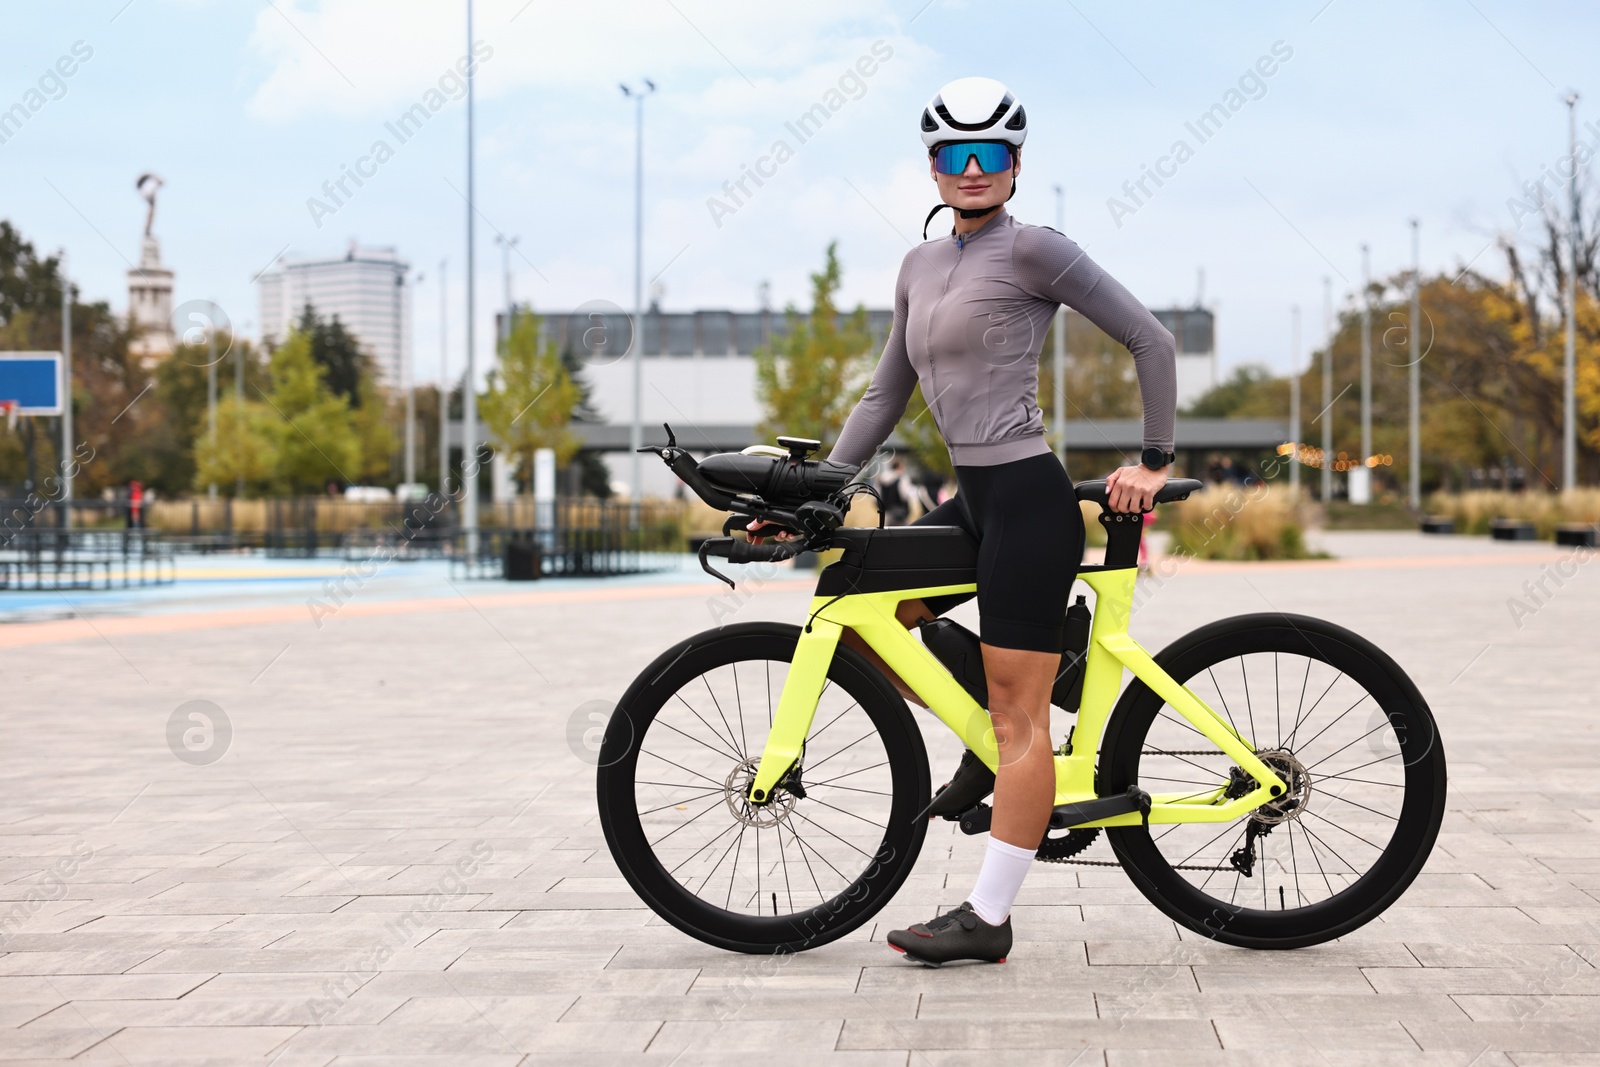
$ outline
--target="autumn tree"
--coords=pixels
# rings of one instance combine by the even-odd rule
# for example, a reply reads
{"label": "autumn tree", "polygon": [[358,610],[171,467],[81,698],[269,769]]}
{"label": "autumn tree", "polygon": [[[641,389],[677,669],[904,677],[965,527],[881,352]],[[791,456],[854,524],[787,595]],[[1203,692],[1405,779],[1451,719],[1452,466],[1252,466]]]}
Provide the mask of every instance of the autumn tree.
{"label": "autumn tree", "polygon": [[787,333],[755,352],[758,395],[766,415],[757,429],[758,436],[769,440],[781,434],[820,440],[825,453],[837,439],[845,421],[864,388],[864,373],[869,367],[872,339],[864,306],[841,318],[834,301],[842,279],[836,241],[828,245],[823,271],[811,274],[812,308],[804,315],[791,305],[787,310]]}
{"label": "autumn tree", "polygon": [[480,400],[479,411],[493,443],[510,458],[527,461],[521,464],[522,477],[531,485],[534,452],[544,447],[555,451],[557,467],[565,465],[577,453],[580,443],[569,427],[580,393],[565,365],[553,340],[541,340],[538,318],[521,312],[515,318],[508,338],[502,343],[499,365],[491,377],[489,390]]}

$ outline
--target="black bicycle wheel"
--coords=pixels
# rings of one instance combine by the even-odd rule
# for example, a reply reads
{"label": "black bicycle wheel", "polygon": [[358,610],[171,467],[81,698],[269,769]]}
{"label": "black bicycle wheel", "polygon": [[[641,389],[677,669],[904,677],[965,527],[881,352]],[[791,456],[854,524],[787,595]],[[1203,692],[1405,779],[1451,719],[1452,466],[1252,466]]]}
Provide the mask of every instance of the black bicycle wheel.
{"label": "black bicycle wheel", "polygon": [[[1301,616],[1261,614],[1223,620],[1186,635],[1155,658],[1164,670],[1231,723],[1290,787],[1284,796],[1231,823],[1202,823],[1109,829],[1108,838],[1123,867],[1150,902],[1186,927],[1225,943],[1254,948],[1295,948],[1338,938],[1375,918],[1408,888],[1429,855],[1443,819],[1446,794],[1445,754],[1431,712],[1418,690],[1393,660],[1365,639],[1333,624]],[[1233,762],[1144,684],[1135,681],[1118,702],[1102,751],[1101,776],[1114,794],[1135,784],[1151,793],[1203,797],[1232,784],[1237,796],[1248,786]]]}
{"label": "black bicycle wheel", "polygon": [[756,622],[700,634],[665,652],[633,682],[614,713],[602,742],[598,780],[599,813],[611,854],[629,883],[658,915],[702,942],[737,951],[767,953],[815,948],[856,929],[886,904],[908,876],[925,838],[930,775],[922,739],[905,703],[865,659],[841,646],[833,659],[799,766],[785,777],[769,803],[756,808],[745,799],[800,635],[796,626]]}

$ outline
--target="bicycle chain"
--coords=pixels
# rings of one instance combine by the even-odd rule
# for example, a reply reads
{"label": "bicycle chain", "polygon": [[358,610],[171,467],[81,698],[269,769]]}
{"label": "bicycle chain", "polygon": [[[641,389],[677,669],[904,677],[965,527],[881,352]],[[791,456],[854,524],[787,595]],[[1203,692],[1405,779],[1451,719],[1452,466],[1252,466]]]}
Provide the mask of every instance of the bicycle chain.
{"label": "bicycle chain", "polygon": [[[1041,862],[1087,866],[1112,867],[1120,868],[1122,864],[1116,861],[1103,861],[1066,857],[1054,858],[1041,855],[1035,857]],[[1227,754],[1217,750],[1143,750],[1140,755],[1205,756],[1224,756]],[[1230,866],[1205,866],[1189,864],[1170,865],[1172,870],[1181,870],[1211,872],[1226,872],[1235,869]]]}

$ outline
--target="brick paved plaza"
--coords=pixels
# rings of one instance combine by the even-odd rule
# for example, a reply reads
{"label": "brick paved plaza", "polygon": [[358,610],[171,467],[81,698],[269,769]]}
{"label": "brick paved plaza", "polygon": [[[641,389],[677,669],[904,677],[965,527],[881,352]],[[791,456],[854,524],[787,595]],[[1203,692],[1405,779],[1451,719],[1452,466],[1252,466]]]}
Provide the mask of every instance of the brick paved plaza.
{"label": "brick paved plaza", "polygon": [[[596,822],[592,766],[581,757],[582,704],[613,698],[662,647],[709,625],[720,586],[690,571],[622,584],[458,585],[396,564],[315,625],[304,601],[321,587],[314,566],[209,598],[200,580],[158,594],[40,600],[0,630],[0,717],[6,752],[0,822],[0,1058],[9,1063],[160,1064],[981,1064],[1600,1064],[1600,640],[1600,563],[1526,589],[1572,550],[1398,533],[1327,536],[1335,562],[1182,566],[1138,611],[1132,632],[1152,649],[1217,616],[1274,609],[1325,616],[1374,638],[1412,674],[1440,718],[1452,776],[1448,820],[1424,874],[1386,916],[1340,942],[1283,954],[1248,953],[1178,931],[1111,868],[1036,866],[1017,906],[1018,942],[1007,965],[929,970],[908,964],[883,945],[883,931],[960,902],[984,843],[935,823],[918,867],[891,907],[849,938],[768,968],[688,939],[644,908],[614,869]],[[189,700],[214,703],[232,728],[214,733],[211,764],[181,761],[169,744],[169,719]],[[809,587],[787,575],[760,588],[732,619],[797,619]],[[936,784],[958,755],[950,734],[927,729]]]}

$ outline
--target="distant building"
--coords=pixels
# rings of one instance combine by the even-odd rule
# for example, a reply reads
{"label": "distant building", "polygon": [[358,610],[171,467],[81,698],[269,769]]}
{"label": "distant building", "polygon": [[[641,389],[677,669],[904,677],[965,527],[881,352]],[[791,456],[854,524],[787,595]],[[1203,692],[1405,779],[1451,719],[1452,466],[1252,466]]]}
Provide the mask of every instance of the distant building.
{"label": "distant building", "polygon": [[[721,310],[665,312],[653,307],[643,317],[641,355],[641,418],[648,442],[660,438],[662,422],[670,422],[686,447],[711,451],[741,448],[755,442],[754,428],[762,416],[756,381],[754,350],[785,335],[788,320],[782,311],[737,312]],[[594,407],[605,422],[580,428],[589,446],[605,451],[615,479],[626,479],[630,464],[625,454],[632,414],[633,392],[632,365],[628,357],[629,315],[553,311],[542,315],[542,329],[562,350],[582,357]],[[1215,384],[1214,314],[1202,308],[1153,310],[1153,314],[1176,337],[1178,404],[1183,407]],[[874,352],[882,348],[893,321],[891,309],[868,309],[868,324]],[[645,493],[668,492],[674,479],[660,464],[644,464]],[[1069,310],[1068,341],[1094,327]]]}
{"label": "distant building", "polygon": [[262,342],[269,346],[279,344],[299,321],[308,303],[323,320],[337,316],[372,358],[379,382],[392,389],[404,385],[404,370],[411,351],[411,288],[405,279],[410,266],[390,247],[362,247],[353,241],[344,257],[283,259],[258,279]]}

